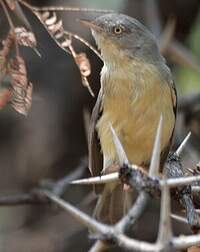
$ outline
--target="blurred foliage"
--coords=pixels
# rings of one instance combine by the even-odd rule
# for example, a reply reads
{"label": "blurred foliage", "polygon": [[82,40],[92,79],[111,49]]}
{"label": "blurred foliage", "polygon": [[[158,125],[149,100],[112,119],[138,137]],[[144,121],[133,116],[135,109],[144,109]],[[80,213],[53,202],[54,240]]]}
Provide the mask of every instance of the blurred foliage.
{"label": "blurred foliage", "polygon": [[[200,88],[200,73],[197,72],[188,68],[188,67],[177,66],[176,71],[176,81],[178,84],[181,93],[186,93],[196,89],[196,90]],[[196,21],[193,26],[189,35],[187,43],[189,47],[198,60],[199,62],[200,60],[200,43],[199,45],[200,37],[200,15],[199,15],[196,20]]]}

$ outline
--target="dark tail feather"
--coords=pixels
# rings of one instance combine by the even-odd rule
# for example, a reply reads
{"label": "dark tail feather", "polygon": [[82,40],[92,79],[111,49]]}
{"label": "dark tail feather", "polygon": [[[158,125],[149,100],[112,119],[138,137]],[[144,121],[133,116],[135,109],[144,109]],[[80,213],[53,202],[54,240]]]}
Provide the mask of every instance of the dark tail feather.
{"label": "dark tail feather", "polygon": [[125,215],[132,205],[133,200],[131,196],[131,193],[127,191],[124,191],[123,186],[122,184],[110,183],[106,185],[105,186],[102,193],[99,197],[94,213],[94,217],[98,220],[104,223],[110,224],[114,224],[118,221]]}

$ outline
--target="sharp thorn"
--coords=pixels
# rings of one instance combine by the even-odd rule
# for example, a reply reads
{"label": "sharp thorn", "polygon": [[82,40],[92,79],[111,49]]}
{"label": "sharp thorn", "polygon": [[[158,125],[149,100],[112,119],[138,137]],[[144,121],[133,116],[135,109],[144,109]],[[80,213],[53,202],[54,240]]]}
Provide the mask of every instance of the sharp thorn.
{"label": "sharp thorn", "polygon": [[177,156],[181,156],[180,155],[185,147],[191,135],[191,132],[189,132],[178,148],[175,153]]}
{"label": "sharp thorn", "polygon": [[129,164],[129,162],[124,149],[114,129],[111,123],[109,121],[109,126],[112,133],[113,139],[117,154],[118,154],[119,161],[119,165],[121,166],[125,164]]}
{"label": "sharp thorn", "polygon": [[175,214],[171,214],[171,218],[182,223],[188,224],[188,223],[187,219],[181,216]]}
{"label": "sharp thorn", "polygon": [[149,171],[149,176],[159,176],[160,159],[161,145],[161,140],[163,124],[163,118],[161,114],[157,129],[156,134],[153,150],[152,155]]}
{"label": "sharp thorn", "polygon": [[41,55],[37,48],[33,48],[33,49],[37,56],[39,56],[41,58],[43,57]]}
{"label": "sharp thorn", "polygon": [[76,180],[72,181],[71,184],[89,185],[92,184],[103,184],[119,180],[119,173],[117,172],[115,172],[110,174],[94,177],[88,178]]}

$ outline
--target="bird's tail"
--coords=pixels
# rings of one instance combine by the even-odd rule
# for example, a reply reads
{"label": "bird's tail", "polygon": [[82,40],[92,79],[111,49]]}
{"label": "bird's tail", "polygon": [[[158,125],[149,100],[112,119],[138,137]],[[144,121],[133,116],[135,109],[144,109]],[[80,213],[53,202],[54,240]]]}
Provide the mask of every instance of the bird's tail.
{"label": "bird's tail", "polygon": [[132,192],[128,191],[129,190],[124,190],[124,186],[121,184],[115,183],[110,183],[104,186],[104,188],[97,202],[97,204],[94,213],[94,217],[98,220],[104,223],[110,224],[114,224],[118,221],[125,215],[132,205],[133,201]]}

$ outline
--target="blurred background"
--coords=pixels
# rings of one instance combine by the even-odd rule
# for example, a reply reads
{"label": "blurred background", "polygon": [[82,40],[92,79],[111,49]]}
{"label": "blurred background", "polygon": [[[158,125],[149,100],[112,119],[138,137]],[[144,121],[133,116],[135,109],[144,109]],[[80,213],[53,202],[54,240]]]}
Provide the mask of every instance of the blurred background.
{"label": "blurred background", "polygon": [[[27,64],[28,76],[34,87],[32,107],[27,117],[18,114],[9,105],[0,111],[0,196],[20,192],[29,192],[32,188],[36,188],[43,179],[49,178],[57,180],[68,174],[78,167],[82,158],[87,156],[87,137],[84,120],[84,111],[91,111],[97,97],[92,98],[87,89],[82,86],[79,71],[71,56],[62,51],[51,38],[33,14],[23,6],[24,12],[32,26],[38,42],[38,49],[42,57],[38,57],[30,48],[21,48],[21,52]],[[173,71],[179,99],[178,120],[175,134],[174,147],[178,145],[188,132],[192,130],[192,136],[183,156],[185,166],[195,168],[200,159],[200,33],[200,0],[175,0],[171,1],[159,0],[69,0],[61,1],[36,0],[27,2],[39,6],[60,5],[101,9],[108,9],[127,14],[139,20],[147,26],[161,42],[168,20],[175,20],[175,31],[163,53]],[[0,251],[5,252],[42,252],[87,251],[92,242],[88,239],[88,231],[64,212],[48,206],[35,206],[0,207]],[[64,194],[65,199],[84,211],[91,214],[94,204],[91,200],[92,187],[70,186]],[[65,29],[78,34],[94,44],[90,32],[75,21],[79,18],[93,18],[100,14],[88,12],[62,12],[57,15],[63,20]],[[134,231],[134,236],[153,241],[156,236],[156,223],[159,218],[155,208],[159,209],[159,205],[155,202],[154,207],[150,206],[142,221]],[[74,46],[77,52],[86,52],[91,62],[92,68],[92,73],[89,79],[92,88],[97,96],[99,88],[99,74],[102,63],[93,52],[79,42],[74,41]],[[4,39],[8,28],[5,17],[0,6],[0,38]],[[187,228],[180,227],[179,223],[174,223],[174,228],[184,233],[190,232]],[[155,221],[149,222],[146,229],[142,229],[147,218]],[[90,176],[86,166],[83,176]]]}

